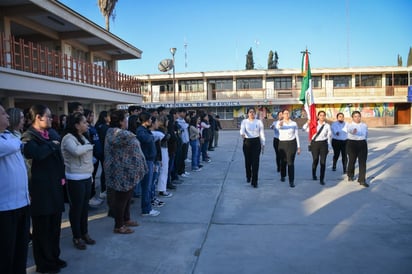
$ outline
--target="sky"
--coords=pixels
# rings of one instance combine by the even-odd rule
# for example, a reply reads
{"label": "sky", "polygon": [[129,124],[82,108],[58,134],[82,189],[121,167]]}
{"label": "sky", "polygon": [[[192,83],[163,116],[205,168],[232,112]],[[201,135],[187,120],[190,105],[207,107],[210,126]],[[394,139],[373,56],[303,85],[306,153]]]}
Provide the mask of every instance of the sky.
{"label": "sky", "polygon": [[[115,19],[110,21],[110,32],[143,51],[142,59],[119,61],[119,72],[131,75],[150,74],[163,74],[158,69],[159,62],[164,59],[172,59],[170,48],[176,47],[175,62],[176,73],[185,72],[203,72],[245,69],[247,51],[252,48],[256,69],[266,69],[269,51],[277,52],[279,57],[278,69],[300,69],[302,57],[301,51],[307,48],[310,53],[310,63],[312,68],[363,67],[372,66],[397,66],[398,53],[406,66],[409,50],[412,45],[412,0],[314,0],[310,1],[298,0],[179,0],[172,1],[158,0],[118,0],[115,10]],[[59,1],[105,29],[105,21],[99,9],[98,0],[61,0]]]}

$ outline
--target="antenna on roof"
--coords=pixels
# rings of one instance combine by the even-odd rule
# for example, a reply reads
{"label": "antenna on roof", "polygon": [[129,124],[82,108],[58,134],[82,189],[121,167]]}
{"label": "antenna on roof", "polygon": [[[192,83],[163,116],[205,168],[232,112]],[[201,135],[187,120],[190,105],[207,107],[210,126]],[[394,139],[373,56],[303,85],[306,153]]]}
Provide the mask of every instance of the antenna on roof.
{"label": "antenna on roof", "polygon": [[187,60],[187,48],[188,44],[187,43],[186,38],[184,38],[184,46],[185,54],[184,52],[185,60],[185,68],[186,70],[188,65]]}

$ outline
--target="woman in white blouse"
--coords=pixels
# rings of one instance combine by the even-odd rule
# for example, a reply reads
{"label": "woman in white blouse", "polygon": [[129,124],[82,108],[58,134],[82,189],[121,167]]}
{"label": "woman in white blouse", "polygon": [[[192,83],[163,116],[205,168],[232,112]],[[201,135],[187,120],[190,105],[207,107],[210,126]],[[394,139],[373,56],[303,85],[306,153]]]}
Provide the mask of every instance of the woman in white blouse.
{"label": "woman in white blouse", "polygon": [[249,108],[247,114],[248,112],[248,118],[241,121],[240,134],[243,139],[243,151],[245,160],[246,178],[248,183],[251,183],[254,188],[257,188],[258,182],[259,160],[260,153],[263,152],[265,142],[264,127],[262,121],[255,117],[256,113],[254,108]]}
{"label": "woman in white blouse", "polygon": [[349,157],[348,164],[347,173],[348,177],[348,181],[354,181],[355,164],[358,159],[359,170],[359,174],[358,179],[359,184],[364,187],[370,187],[366,182],[366,164],[368,152],[367,140],[368,134],[368,127],[365,123],[361,122],[361,113],[358,111],[352,111],[352,122],[347,124],[346,132],[348,133],[347,148],[347,152]]}
{"label": "woman in white blouse", "polygon": [[320,159],[320,184],[325,185],[325,181],[326,160],[328,152],[331,147],[331,138],[332,134],[330,125],[326,121],[326,112],[322,110],[317,113],[318,122],[317,123],[317,130],[316,134],[312,137],[311,148],[312,160],[313,158],[312,167],[312,176],[313,180],[317,180],[316,171]]}
{"label": "woman in white blouse", "polygon": [[289,110],[285,108],[282,112],[283,119],[276,126],[279,130],[279,149],[281,169],[281,181],[284,182],[286,175],[286,166],[288,171],[289,183],[290,187],[295,187],[294,180],[294,164],[296,153],[299,155],[301,151],[300,148],[300,143],[298,133],[298,127],[297,123],[291,120]]}

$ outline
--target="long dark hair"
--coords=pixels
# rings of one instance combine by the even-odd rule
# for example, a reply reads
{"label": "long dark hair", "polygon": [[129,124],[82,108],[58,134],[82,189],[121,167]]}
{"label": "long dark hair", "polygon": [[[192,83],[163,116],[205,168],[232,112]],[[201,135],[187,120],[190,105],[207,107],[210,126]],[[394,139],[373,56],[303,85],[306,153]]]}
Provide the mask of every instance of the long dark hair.
{"label": "long dark hair", "polygon": [[139,119],[137,115],[131,115],[130,117],[129,115],[128,124],[128,130],[133,133],[136,134],[136,131],[138,127],[139,121]]}
{"label": "long dark hair", "polygon": [[80,123],[83,119],[86,119],[84,115],[85,114],[79,113],[81,112],[77,112],[73,114],[70,114],[67,120],[67,123],[66,134],[70,133],[71,134],[76,137],[76,139],[83,145],[86,143],[82,137],[83,135],[78,133],[78,131],[75,125]]}
{"label": "long dark hair", "polygon": [[123,110],[114,110],[116,111],[112,111],[110,115],[110,127],[114,127],[121,128],[121,124],[120,124],[125,118],[125,114]]}
{"label": "long dark hair", "polygon": [[198,117],[196,114],[195,116],[191,117],[190,122],[189,124],[195,127],[196,128],[197,127],[197,123]]}
{"label": "long dark hair", "polygon": [[36,115],[39,115],[41,118],[45,114],[48,108],[47,106],[41,104],[37,104],[32,106],[31,107],[29,110],[30,118],[32,122],[32,125],[35,121]]}
{"label": "long dark hair", "polygon": [[97,122],[95,123],[95,127],[96,127],[101,124],[106,124],[106,120],[105,119],[108,115],[108,111],[101,111],[99,114],[99,116]]}

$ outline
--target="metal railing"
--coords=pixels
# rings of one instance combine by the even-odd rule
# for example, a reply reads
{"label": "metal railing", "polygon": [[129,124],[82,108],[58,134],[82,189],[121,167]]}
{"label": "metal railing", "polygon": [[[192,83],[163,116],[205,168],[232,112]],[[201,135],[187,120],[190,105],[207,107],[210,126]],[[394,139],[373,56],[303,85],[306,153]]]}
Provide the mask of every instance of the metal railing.
{"label": "metal railing", "polygon": [[132,76],[117,72],[92,63],[75,58],[32,42],[27,42],[22,39],[16,39],[12,36],[7,36],[3,33],[0,33],[0,66],[3,67],[51,77],[63,79],[75,82],[88,84],[126,92],[140,94],[140,84],[139,80]]}

